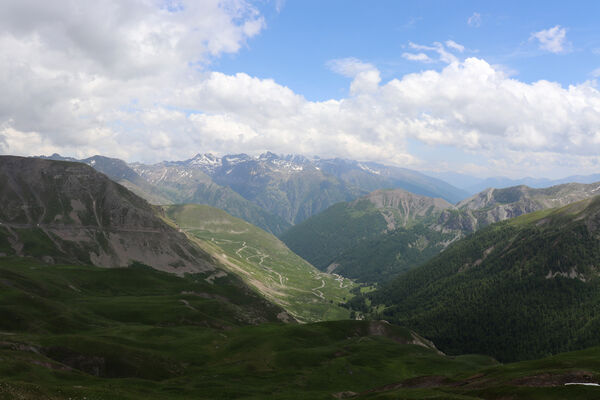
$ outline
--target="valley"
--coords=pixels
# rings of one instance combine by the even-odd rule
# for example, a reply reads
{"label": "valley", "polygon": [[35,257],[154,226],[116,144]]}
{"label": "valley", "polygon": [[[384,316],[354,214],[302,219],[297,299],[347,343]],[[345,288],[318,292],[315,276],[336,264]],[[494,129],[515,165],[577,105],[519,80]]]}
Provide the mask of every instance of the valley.
{"label": "valley", "polygon": [[237,274],[245,281],[268,299],[284,308],[297,320],[303,322],[310,322],[348,318],[350,311],[337,305],[345,302],[353,296],[350,291],[354,286],[353,282],[340,276],[321,272],[289,250],[284,244],[272,235],[242,220],[230,216],[222,211],[208,206],[196,205],[166,206],[166,214],[203,249],[215,256],[225,269]]}
{"label": "valley", "polygon": [[446,1],[126,0],[0,0],[0,400],[600,400],[600,43],[600,2]]}
{"label": "valley", "polygon": [[[254,398],[435,398],[499,399],[510,393],[511,398],[590,398],[600,381],[597,341],[597,254],[598,201],[594,185],[570,185],[538,190],[521,187],[484,192],[456,205],[399,189],[377,191],[348,203],[339,203],[290,230],[310,228],[305,247],[318,242],[324,257],[314,263],[329,272],[315,268],[272,234],[218,208],[195,203],[154,206],[82,163],[0,156],[0,178],[4,184],[0,220],[0,394],[9,399]],[[369,267],[400,264],[386,272]],[[367,288],[362,281],[379,283]]]}
{"label": "valley", "polygon": [[376,191],[352,202],[339,203],[291,228],[280,237],[291,249],[321,270],[335,267],[336,272],[359,281],[369,283],[382,283],[427,261],[444,250],[453,243],[491,224],[534,212],[564,205],[599,195],[600,182],[589,184],[572,183],[537,189],[521,186],[499,189],[487,189],[454,205],[439,199],[416,195],[400,189]]}
{"label": "valley", "polygon": [[565,351],[581,349],[595,344],[599,320],[595,311],[600,304],[597,260],[600,256],[598,241],[598,212],[600,208],[600,197],[596,196],[561,208],[536,212],[489,226],[458,242],[430,261],[400,276],[369,295],[372,304],[386,304],[379,317],[404,325],[408,325],[425,335],[450,354],[459,354],[466,351],[485,352],[502,361],[529,359]]}

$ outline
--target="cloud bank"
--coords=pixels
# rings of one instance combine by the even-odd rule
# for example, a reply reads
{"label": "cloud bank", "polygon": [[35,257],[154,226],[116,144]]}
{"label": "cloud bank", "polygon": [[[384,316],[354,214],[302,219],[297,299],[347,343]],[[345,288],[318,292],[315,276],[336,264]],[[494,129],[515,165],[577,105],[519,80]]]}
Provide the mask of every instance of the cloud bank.
{"label": "cloud bank", "polygon": [[600,164],[600,93],[593,81],[567,87],[546,81],[527,83],[508,77],[503,71],[480,58],[461,59],[458,55],[465,47],[451,40],[429,46],[411,43],[415,61],[432,62],[428,52],[447,65],[440,70],[424,70],[384,82],[376,65],[353,58],[329,61],[329,69],[350,79],[347,97],[315,102],[270,79],[261,79],[242,73],[230,75],[210,70],[210,60],[226,53],[234,53],[265,28],[265,22],[254,6],[243,0],[157,3],[147,0],[132,2],[108,1],[82,10],[80,2],[58,0],[44,7],[21,0],[7,3],[7,12],[0,14],[0,91],[0,150],[4,153],[30,155],[56,152],[82,157],[100,153],[133,161],[153,162],[168,159],[185,159],[198,152],[228,153],[269,151],[372,160],[419,168],[432,166],[425,155],[411,152],[410,144],[415,141],[429,148],[447,148],[489,159],[482,169],[490,173],[519,174],[531,168],[561,168],[566,171],[594,172]]}

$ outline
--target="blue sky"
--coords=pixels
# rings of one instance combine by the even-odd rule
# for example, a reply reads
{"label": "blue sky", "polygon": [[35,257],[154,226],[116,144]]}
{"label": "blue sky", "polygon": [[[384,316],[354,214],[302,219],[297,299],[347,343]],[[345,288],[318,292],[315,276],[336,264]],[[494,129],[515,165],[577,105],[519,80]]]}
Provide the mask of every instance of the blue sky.
{"label": "blue sky", "polygon": [[424,171],[452,171],[479,176],[554,177],[600,173],[600,53],[599,2],[436,1],[188,0],[106,0],[99,2],[0,0],[0,92],[0,153],[30,155],[58,153],[81,158],[98,154],[147,163],[190,158],[197,153],[212,152],[218,154],[276,152],[376,161]]}
{"label": "blue sky", "polygon": [[[384,81],[428,68],[441,69],[443,64],[424,65],[401,58],[409,43],[430,44],[437,41],[453,40],[467,48],[463,55],[481,57],[490,63],[504,66],[520,80],[530,82],[542,79],[558,82],[565,86],[591,79],[593,71],[600,67],[600,2],[590,1],[565,2],[561,1],[528,2],[520,1],[483,2],[475,1],[448,2],[444,1],[322,1],[305,0],[284,2],[279,14],[270,2],[261,7],[266,17],[266,29],[237,53],[225,56],[215,61],[212,68],[229,74],[240,72],[263,78],[271,78],[312,100],[322,100],[346,96],[348,91],[348,79],[333,73],[327,66],[327,60],[352,57],[374,64],[380,69]],[[566,29],[568,48],[564,53],[556,54],[540,49],[538,40],[531,40],[531,34],[558,25]]]}

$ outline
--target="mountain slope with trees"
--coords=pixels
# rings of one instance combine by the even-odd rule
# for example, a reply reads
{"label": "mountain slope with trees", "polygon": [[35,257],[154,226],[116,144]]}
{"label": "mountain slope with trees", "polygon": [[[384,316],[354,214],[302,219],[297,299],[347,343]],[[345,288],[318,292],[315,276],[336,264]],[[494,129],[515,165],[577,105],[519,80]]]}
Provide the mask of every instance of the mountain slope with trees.
{"label": "mountain slope with trees", "polygon": [[[600,189],[600,183],[588,184],[571,183],[540,189],[534,189],[524,186],[501,189],[488,189],[460,202],[455,206],[441,200],[416,195],[399,190],[391,191],[376,191],[356,201],[337,204],[286,231],[281,237],[290,248],[322,270],[334,270],[343,275],[365,282],[384,282],[399,273],[421,264],[445,249],[450,244],[490,224],[536,211],[564,205],[596,195]],[[398,201],[382,202],[381,195],[398,196]]]}
{"label": "mountain slope with trees", "polygon": [[370,296],[373,304],[385,304],[381,316],[402,325],[410,325],[440,346],[442,350],[454,354],[465,352],[484,352],[504,361],[526,359],[599,344],[597,333],[600,328],[600,318],[597,311],[600,307],[600,198],[596,196],[558,209],[545,210],[489,226],[451,246],[431,261],[402,275]]}

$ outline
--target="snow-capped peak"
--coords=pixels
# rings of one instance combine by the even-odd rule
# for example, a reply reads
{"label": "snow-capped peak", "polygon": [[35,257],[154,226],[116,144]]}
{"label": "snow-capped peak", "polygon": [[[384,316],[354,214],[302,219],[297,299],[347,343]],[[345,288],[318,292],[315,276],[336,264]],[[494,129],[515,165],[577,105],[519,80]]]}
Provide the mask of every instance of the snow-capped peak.
{"label": "snow-capped peak", "polygon": [[358,163],[358,167],[365,171],[373,174],[380,175],[381,173],[381,172],[371,168],[364,164],[360,163]]}
{"label": "snow-capped peak", "polygon": [[212,173],[223,165],[223,160],[215,155],[211,153],[207,153],[205,154],[198,154],[194,157],[186,162],[187,165],[197,167],[205,171],[205,172]]}

